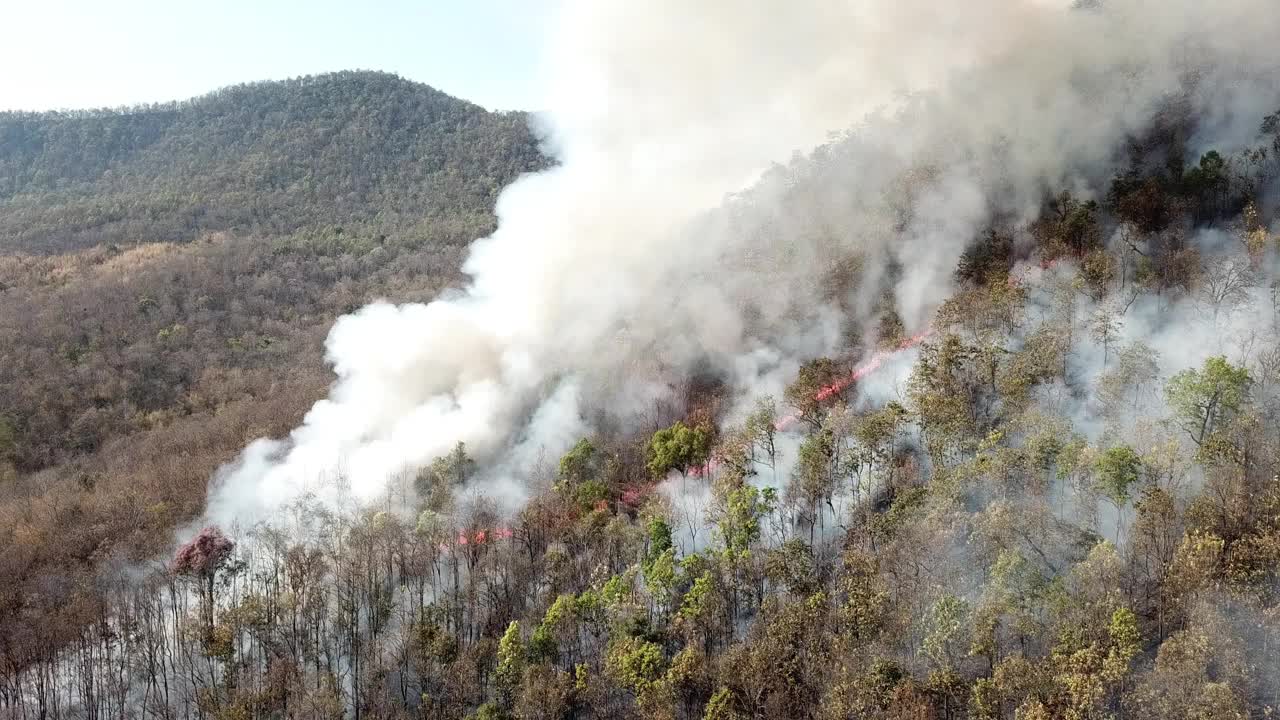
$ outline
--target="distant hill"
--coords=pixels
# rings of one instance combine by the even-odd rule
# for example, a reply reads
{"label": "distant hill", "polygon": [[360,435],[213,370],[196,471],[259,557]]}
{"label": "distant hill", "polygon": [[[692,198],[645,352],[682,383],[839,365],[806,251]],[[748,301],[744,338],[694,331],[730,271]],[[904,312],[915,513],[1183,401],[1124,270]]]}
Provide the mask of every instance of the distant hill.
{"label": "distant hill", "polygon": [[115,110],[0,114],[0,251],[52,253],[106,244],[189,241],[208,233],[228,230],[237,234],[278,235],[325,225],[356,226],[373,235],[411,234],[424,223],[447,218],[456,242],[466,242],[487,230],[496,194],[516,175],[545,166],[524,112],[495,113],[398,76],[374,72],[343,72],[276,82],[261,82],[230,87],[187,101]]}
{"label": "distant hill", "polygon": [[166,549],[173,527],[202,510],[207,480],[256,436],[285,434],[325,392],[333,375],[323,364],[323,339],[337,316],[378,298],[420,302],[458,284],[467,244],[495,227],[494,202],[504,185],[547,164],[523,113],[496,113],[387,73],[344,73],[230,87],[190,101],[118,110],[0,114],[0,548],[0,577],[0,666],[23,627],[77,629],[45,612],[67,603],[46,593],[49,586],[92,588],[98,560],[118,552],[142,559]]}

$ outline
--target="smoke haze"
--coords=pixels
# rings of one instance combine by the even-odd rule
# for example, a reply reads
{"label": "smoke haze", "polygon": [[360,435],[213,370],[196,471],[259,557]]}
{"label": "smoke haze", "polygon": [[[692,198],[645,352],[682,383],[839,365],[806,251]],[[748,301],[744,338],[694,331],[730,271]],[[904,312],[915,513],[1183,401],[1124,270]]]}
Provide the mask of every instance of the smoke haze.
{"label": "smoke haze", "polygon": [[[521,473],[540,451],[555,457],[604,415],[627,426],[693,368],[709,367],[727,377],[739,404],[792,378],[797,362],[866,340],[874,308],[888,291],[909,333],[922,329],[949,292],[957,257],[993,216],[1025,221],[1036,215],[1047,189],[1065,187],[1092,196],[1123,160],[1123,140],[1147,126],[1162,103],[1183,96],[1200,121],[1190,147],[1229,151],[1248,144],[1276,98],[1279,15],[1269,0],[1115,0],[1082,7],[1040,0],[977,0],[973,2],[819,0],[809,3],[586,0],[566,3],[555,31],[545,132],[558,166],[516,182],[499,199],[499,230],[475,243],[465,266],[469,287],[428,304],[373,304],[337,321],[325,346],[337,380],[287,440],[258,440],[221,473],[210,493],[209,516],[215,522],[263,520],[306,492],[331,503],[376,501],[396,474],[421,467],[464,441],[511,506],[520,501]],[[1180,367],[1175,348],[1162,343],[1165,367]]]}

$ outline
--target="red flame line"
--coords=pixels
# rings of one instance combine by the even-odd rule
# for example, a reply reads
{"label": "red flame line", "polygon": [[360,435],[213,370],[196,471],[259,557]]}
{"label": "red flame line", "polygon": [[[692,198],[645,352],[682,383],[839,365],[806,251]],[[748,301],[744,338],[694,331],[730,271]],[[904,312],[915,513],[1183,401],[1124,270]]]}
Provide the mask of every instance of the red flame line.
{"label": "red flame line", "polygon": [[[931,327],[901,341],[896,347],[879,351],[857,368],[849,375],[821,388],[815,395],[815,401],[823,402],[842,393],[856,382],[879,369],[888,358],[918,345],[933,332]],[[778,419],[775,423],[775,430],[783,431],[801,419],[802,413],[798,411]]]}
{"label": "red flame line", "polygon": [[705,464],[688,469],[688,475],[694,477],[701,477],[709,475],[721,465],[719,459],[713,456]]}
{"label": "red flame line", "polygon": [[[930,327],[904,340],[895,347],[877,352],[849,375],[821,388],[815,395],[817,402],[823,402],[843,392],[856,382],[879,369],[886,360],[896,354],[918,345],[934,331]],[[440,543],[439,549],[445,553],[452,547],[465,547],[469,545],[482,545],[492,540],[509,539],[515,535],[510,528],[498,527],[490,531],[476,530],[469,535],[461,531],[454,540]],[[693,477],[709,477],[721,464],[720,459],[713,456],[705,464],[688,469],[687,474]],[[802,418],[798,411],[778,419],[775,423],[775,430],[783,431]],[[624,493],[623,502],[633,503],[639,501],[638,491],[628,491],[634,496],[630,498]]]}
{"label": "red flame line", "polygon": [[[816,401],[823,402],[842,393],[856,382],[879,369],[886,360],[899,353],[917,346],[933,333],[933,328],[927,328],[919,333],[903,340],[895,347],[879,351],[857,368],[849,375],[819,389],[815,396]],[[712,457],[705,464],[688,469],[688,474],[693,477],[701,477],[709,475],[721,464],[718,458]],[[775,422],[775,430],[783,431],[801,419],[802,413],[797,411],[779,418]]]}
{"label": "red flame line", "polygon": [[438,548],[442,551],[447,551],[452,547],[463,547],[469,545],[482,545],[494,539],[510,539],[515,535],[512,529],[504,527],[497,527],[491,531],[477,530],[469,535],[461,531],[454,540],[441,542]]}

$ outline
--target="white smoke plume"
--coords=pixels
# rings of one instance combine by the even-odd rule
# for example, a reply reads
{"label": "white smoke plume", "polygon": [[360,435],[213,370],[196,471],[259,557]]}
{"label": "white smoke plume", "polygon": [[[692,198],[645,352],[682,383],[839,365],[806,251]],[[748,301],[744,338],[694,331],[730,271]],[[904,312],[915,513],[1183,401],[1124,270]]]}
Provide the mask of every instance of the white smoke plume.
{"label": "white smoke plume", "polygon": [[[949,289],[956,258],[994,212],[1024,220],[1034,215],[1047,188],[1071,187],[1088,194],[1117,167],[1126,135],[1140,131],[1169,97],[1184,92],[1201,121],[1194,143],[1228,151],[1247,142],[1276,97],[1280,16],[1271,0],[1111,0],[1078,7],[1061,0],[896,0],[816,0],[793,2],[572,0],[564,4],[552,39],[546,133],[559,165],[516,182],[499,199],[499,230],[474,244],[465,268],[473,280],[465,290],[424,305],[374,304],[337,321],[326,344],[337,382],[287,440],[259,440],[220,475],[210,493],[209,518],[217,522],[261,520],[307,491],[330,503],[372,502],[396,474],[423,466],[462,441],[509,493],[518,493],[520,461],[538,446],[558,453],[602,413],[625,423],[666,391],[666,380],[707,365],[731,378],[740,394],[802,360],[857,341],[873,304],[889,289],[909,330],[920,330]],[[851,283],[827,282],[858,257]],[[813,156],[789,168],[778,166],[799,151]]]}

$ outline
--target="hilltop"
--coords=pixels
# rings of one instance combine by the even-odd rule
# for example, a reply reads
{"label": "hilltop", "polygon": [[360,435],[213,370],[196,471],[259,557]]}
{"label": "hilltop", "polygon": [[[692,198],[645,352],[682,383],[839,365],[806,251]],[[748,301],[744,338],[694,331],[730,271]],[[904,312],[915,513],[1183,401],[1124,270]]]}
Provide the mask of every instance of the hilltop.
{"label": "hilltop", "polygon": [[279,81],[236,85],[187,101],[112,110],[0,114],[0,249],[46,254],[112,243],[185,242],[215,231],[278,235],[321,224],[363,225],[386,235],[409,232],[427,219],[453,224],[450,242],[467,242],[484,229],[496,195],[511,178],[545,164],[523,113],[494,113],[426,86],[384,72],[344,72]]}

